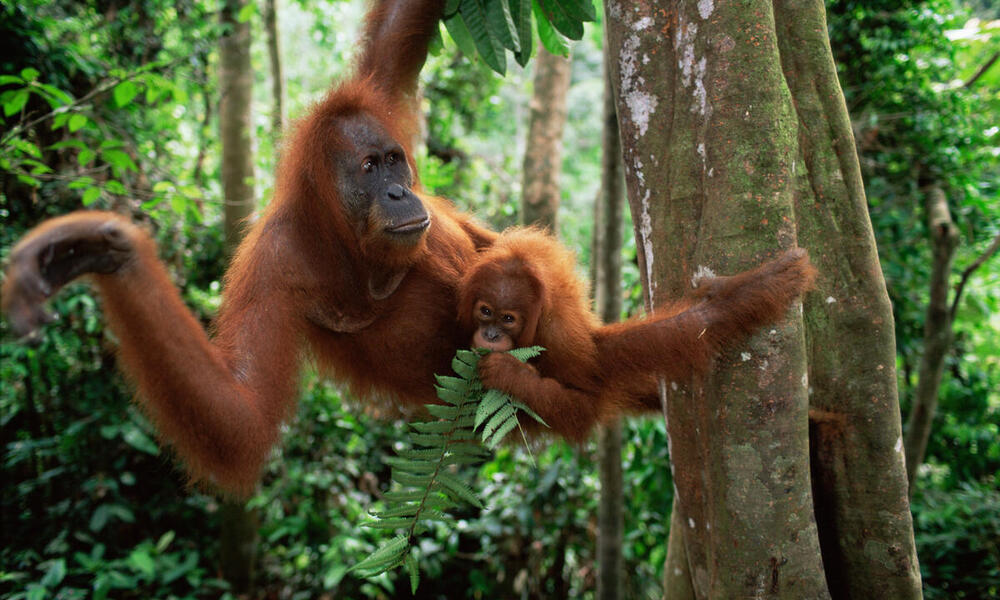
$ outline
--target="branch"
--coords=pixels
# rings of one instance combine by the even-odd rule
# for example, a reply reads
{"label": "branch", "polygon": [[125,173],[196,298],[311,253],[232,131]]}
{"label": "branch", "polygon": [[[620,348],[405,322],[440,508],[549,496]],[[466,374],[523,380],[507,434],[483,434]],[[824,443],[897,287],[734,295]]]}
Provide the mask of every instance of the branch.
{"label": "branch", "polygon": [[[13,126],[0,140],[0,147],[6,146],[13,138],[43,122],[57,115],[71,110],[106,92],[119,84],[150,72],[160,71],[166,73],[175,66],[190,58],[190,55],[179,56],[170,61],[154,61],[140,66],[127,74],[109,79],[97,85],[89,92],[80,98],[66,105],[58,107],[47,113],[29,122]],[[200,51],[197,44],[194,52]]]}
{"label": "branch", "polygon": [[990,246],[971,264],[963,271],[960,280],[955,289],[955,294],[950,311],[951,318],[953,321],[963,291],[969,277],[988,260],[1000,249],[1000,234],[996,234]]}
{"label": "branch", "polygon": [[1000,51],[993,54],[977,71],[970,79],[963,84],[963,87],[967,89],[972,87],[997,61],[1000,57]]}

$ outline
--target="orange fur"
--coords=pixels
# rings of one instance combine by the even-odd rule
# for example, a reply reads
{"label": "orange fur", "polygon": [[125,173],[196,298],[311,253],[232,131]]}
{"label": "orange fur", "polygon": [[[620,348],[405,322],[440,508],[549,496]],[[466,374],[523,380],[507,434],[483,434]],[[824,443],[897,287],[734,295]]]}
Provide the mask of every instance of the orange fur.
{"label": "orange fur", "polygon": [[[590,309],[585,285],[576,274],[574,256],[549,236],[537,230],[512,230],[503,233],[491,248],[483,252],[474,269],[462,277],[459,298],[460,317],[467,332],[474,332],[473,306],[484,299],[495,309],[537,316],[537,323],[525,323],[524,328],[535,333],[529,339],[519,338],[518,345],[541,345],[547,350],[531,364],[523,364],[507,354],[494,352],[480,360],[480,374],[485,386],[506,391],[526,403],[544,419],[554,432],[578,443],[587,437],[593,426],[628,413],[660,410],[656,375],[682,380],[706,371],[714,354],[726,345],[739,341],[761,326],[782,319],[791,303],[812,285],[816,273],[803,249],[791,250],[756,269],[731,277],[716,277],[703,282],[690,296],[658,309],[648,317],[602,326]],[[496,290],[528,289],[540,289],[538,306],[531,306],[532,299],[510,299]],[[497,298],[504,298],[505,305],[496,306]]]}
{"label": "orange fur", "polygon": [[340,192],[335,156],[354,143],[343,127],[345,120],[361,118],[402,146],[414,174],[411,144],[417,121],[409,103],[430,39],[437,33],[442,1],[384,0],[368,14],[357,75],[338,86],[298,124],[283,150],[275,199],[245,237],[225,277],[224,299],[211,341],[181,300],[148,235],[125,219],[112,213],[80,212],[55,219],[34,229],[13,249],[3,290],[3,307],[16,331],[28,334],[46,320],[41,304],[69,279],[90,272],[104,300],[109,323],[120,342],[120,366],[136,382],[141,400],[164,440],[172,444],[194,477],[236,492],[250,492],[294,402],[300,364],[305,347],[326,371],[339,376],[362,398],[392,398],[416,404],[435,400],[433,374],[447,372],[455,350],[467,343],[454,315],[458,278],[496,236],[441,199],[419,196],[432,223],[419,241],[405,246],[383,232],[387,224],[370,216],[361,224],[349,217]]}

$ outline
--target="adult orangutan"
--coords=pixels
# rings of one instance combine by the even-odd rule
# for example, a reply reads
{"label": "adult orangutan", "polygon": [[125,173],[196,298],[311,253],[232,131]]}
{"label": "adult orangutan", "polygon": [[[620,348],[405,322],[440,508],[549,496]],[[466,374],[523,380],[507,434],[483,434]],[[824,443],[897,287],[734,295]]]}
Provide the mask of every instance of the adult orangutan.
{"label": "adult orangutan", "polygon": [[[658,307],[649,317],[603,326],[590,309],[586,287],[576,274],[573,255],[547,234],[531,229],[505,231],[462,278],[459,293],[459,315],[472,339],[472,345],[494,351],[480,360],[479,371],[484,386],[509,393],[531,407],[558,435],[581,442],[596,424],[629,413],[660,410],[656,375],[683,381],[706,370],[712,357],[722,348],[739,341],[760,327],[782,319],[792,302],[811,286],[816,274],[804,249],[793,249],[753,270],[733,276],[703,279],[690,295],[672,304]],[[503,351],[535,344],[547,349],[531,364],[523,363]]]}
{"label": "adult orangutan", "polygon": [[47,319],[41,304],[72,278],[89,273],[102,296],[109,324],[120,342],[120,366],[137,383],[140,400],[163,438],[173,445],[193,476],[237,492],[251,489],[292,405],[303,347],[308,346],[322,368],[347,384],[361,397],[385,396],[416,403],[435,400],[433,373],[446,373],[455,350],[468,343],[455,318],[456,284],[476,253],[496,236],[444,202],[415,192],[411,143],[416,125],[412,99],[430,38],[437,32],[443,1],[411,2],[382,1],[366,16],[364,41],[356,74],[335,88],[298,125],[283,154],[275,199],[242,242],[226,275],[223,299],[212,342],[181,300],[146,233],[117,214],[82,211],[48,221],[31,231],[11,252],[1,305],[17,335],[29,334]]}

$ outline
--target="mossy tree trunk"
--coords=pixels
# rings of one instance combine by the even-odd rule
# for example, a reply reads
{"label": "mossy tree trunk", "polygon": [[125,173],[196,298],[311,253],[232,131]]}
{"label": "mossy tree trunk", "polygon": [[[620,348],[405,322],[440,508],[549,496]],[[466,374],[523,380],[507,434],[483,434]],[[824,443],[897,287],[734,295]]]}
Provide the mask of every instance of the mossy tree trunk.
{"label": "mossy tree trunk", "polygon": [[753,267],[787,247],[805,246],[821,272],[817,288],[785,321],[722,354],[705,380],[664,382],[668,430],[677,491],[664,576],[668,598],[729,598],[920,597],[920,588],[906,488],[895,381],[892,317],[877,257],[847,113],[831,56],[821,0],[723,3],[710,0],[632,3],[608,0],[606,13],[629,196],[648,304],[653,305],[688,292],[696,275],[733,273]]}

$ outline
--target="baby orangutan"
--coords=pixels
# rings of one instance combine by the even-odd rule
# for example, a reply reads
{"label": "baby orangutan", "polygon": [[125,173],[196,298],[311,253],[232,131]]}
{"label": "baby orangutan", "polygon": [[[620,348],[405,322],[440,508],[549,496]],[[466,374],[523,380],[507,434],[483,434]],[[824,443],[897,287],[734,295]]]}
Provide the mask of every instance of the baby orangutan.
{"label": "baby orangutan", "polygon": [[[483,252],[474,267],[461,278],[459,292],[459,319],[472,336],[472,345],[493,351],[478,363],[483,386],[511,394],[535,410],[555,432],[572,441],[583,441],[595,425],[625,414],[660,410],[657,376],[683,381],[707,370],[714,355],[725,346],[740,341],[760,327],[781,320],[794,300],[811,287],[816,274],[804,249],[793,249],[755,269],[729,277],[711,277],[678,302],[657,309],[650,316],[604,326],[590,309],[586,286],[575,273],[574,256],[548,235],[534,229],[516,229],[503,233],[493,246]],[[522,363],[504,351],[535,344],[547,350],[531,364]]]}

